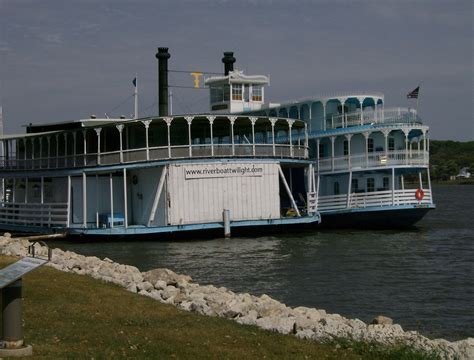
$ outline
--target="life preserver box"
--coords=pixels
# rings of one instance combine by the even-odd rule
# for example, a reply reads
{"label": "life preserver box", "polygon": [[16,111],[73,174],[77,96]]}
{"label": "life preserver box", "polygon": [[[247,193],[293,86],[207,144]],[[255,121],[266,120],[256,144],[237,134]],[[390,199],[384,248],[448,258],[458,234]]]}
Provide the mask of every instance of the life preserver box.
{"label": "life preserver box", "polygon": [[424,197],[424,191],[422,189],[418,188],[415,193],[415,196],[418,201],[421,201]]}

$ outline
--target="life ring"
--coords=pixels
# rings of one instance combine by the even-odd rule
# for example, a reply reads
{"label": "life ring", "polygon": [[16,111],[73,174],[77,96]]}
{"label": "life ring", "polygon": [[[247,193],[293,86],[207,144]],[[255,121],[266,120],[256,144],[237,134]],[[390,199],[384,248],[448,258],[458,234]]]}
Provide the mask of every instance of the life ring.
{"label": "life ring", "polygon": [[424,191],[420,188],[416,190],[415,195],[416,199],[419,201],[421,201],[422,200],[424,196]]}

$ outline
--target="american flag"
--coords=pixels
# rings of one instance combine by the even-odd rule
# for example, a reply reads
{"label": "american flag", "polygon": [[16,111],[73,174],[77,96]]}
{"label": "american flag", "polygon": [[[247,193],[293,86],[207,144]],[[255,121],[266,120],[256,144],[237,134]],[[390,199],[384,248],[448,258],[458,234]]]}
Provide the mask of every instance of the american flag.
{"label": "american flag", "polygon": [[407,98],[410,99],[410,98],[417,99],[419,94],[419,89],[420,87],[419,86],[412,91],[407,94]]}

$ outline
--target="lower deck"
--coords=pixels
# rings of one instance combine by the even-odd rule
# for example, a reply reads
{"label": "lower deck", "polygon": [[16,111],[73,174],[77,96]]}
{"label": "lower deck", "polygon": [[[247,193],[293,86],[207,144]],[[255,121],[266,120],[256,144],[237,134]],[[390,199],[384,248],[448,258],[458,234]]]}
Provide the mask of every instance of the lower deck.
{"label": "lower deck", "polygon": [[225,161],[188,161],[163,163],[154,165],[102,168],[80,172],[70,172],[66,175],[34,176],[11,176],[3,178],[3,201],[0,207],[0,227],[7,230],[37,232],[65,232],[78,235],[140,235],[224,229],[224,212],[228,214],[227,226],[237,228],[272,227],[319,222],[319,216],[315,209],[314,171],[310,162],[302,161],[283,163],[277,160],[263,161],[256,159],[246,161],[229,159]]}

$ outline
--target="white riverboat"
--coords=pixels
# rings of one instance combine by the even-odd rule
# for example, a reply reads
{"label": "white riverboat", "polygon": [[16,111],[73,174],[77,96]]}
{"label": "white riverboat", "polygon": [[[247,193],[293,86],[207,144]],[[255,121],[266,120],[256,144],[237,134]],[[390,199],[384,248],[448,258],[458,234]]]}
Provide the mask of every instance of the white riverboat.
{"label": "white riverboat", "polygon": [[[32,232],[64,232],[71,234],[98,236],[150,234],[187,234],[194,232],[232,233],[250,229],[253,233],[282,227],[301,226],[319,222],[320,218],[316,210],[316,179],[313,161],[309,161],[308,128],[304,121],[285,117],[227,114],[206,114],[168,115],[167,72],[168,48],[159,48],[158,56],[160,72],[159,99],[160,116],[136,119],[102,119],[94,118],[50,124],[31,124],[26,127],[26,134],[1,136],[3,155],[0,167],[3,189],[0,211],[0,228],[13,231]],[[304,199],[306,205],[298,206],[299,199]],[[261,79],[256,79],[250,86],[257,85]]]}
{"label": "white riverboat", "polygon": [[[279,104],[263,103],[264,86],[268,83],[263,76],[249,76],[240,71],[231,71],[229,75],[207,78],[206,83],[211,89],[211,110],[216,113],[232,113],[253,116],[263,116],[273,119],[281,117],[304,121],[309,133],[310,158],[314,163],[317,199],[316,207],[322,218],[321,225],[340,227],[347,226],[378,227],[411,226],[419,220],[431,209],[435,208],[432,195],[429,170],[429,127],[423,124],[416,110],[407,108],[390,108],[385,106],[384,95],[379,93],[354,92],[329,96],[316,96]],[[232,63],[236,60],[229,52],[224,58]]]}

